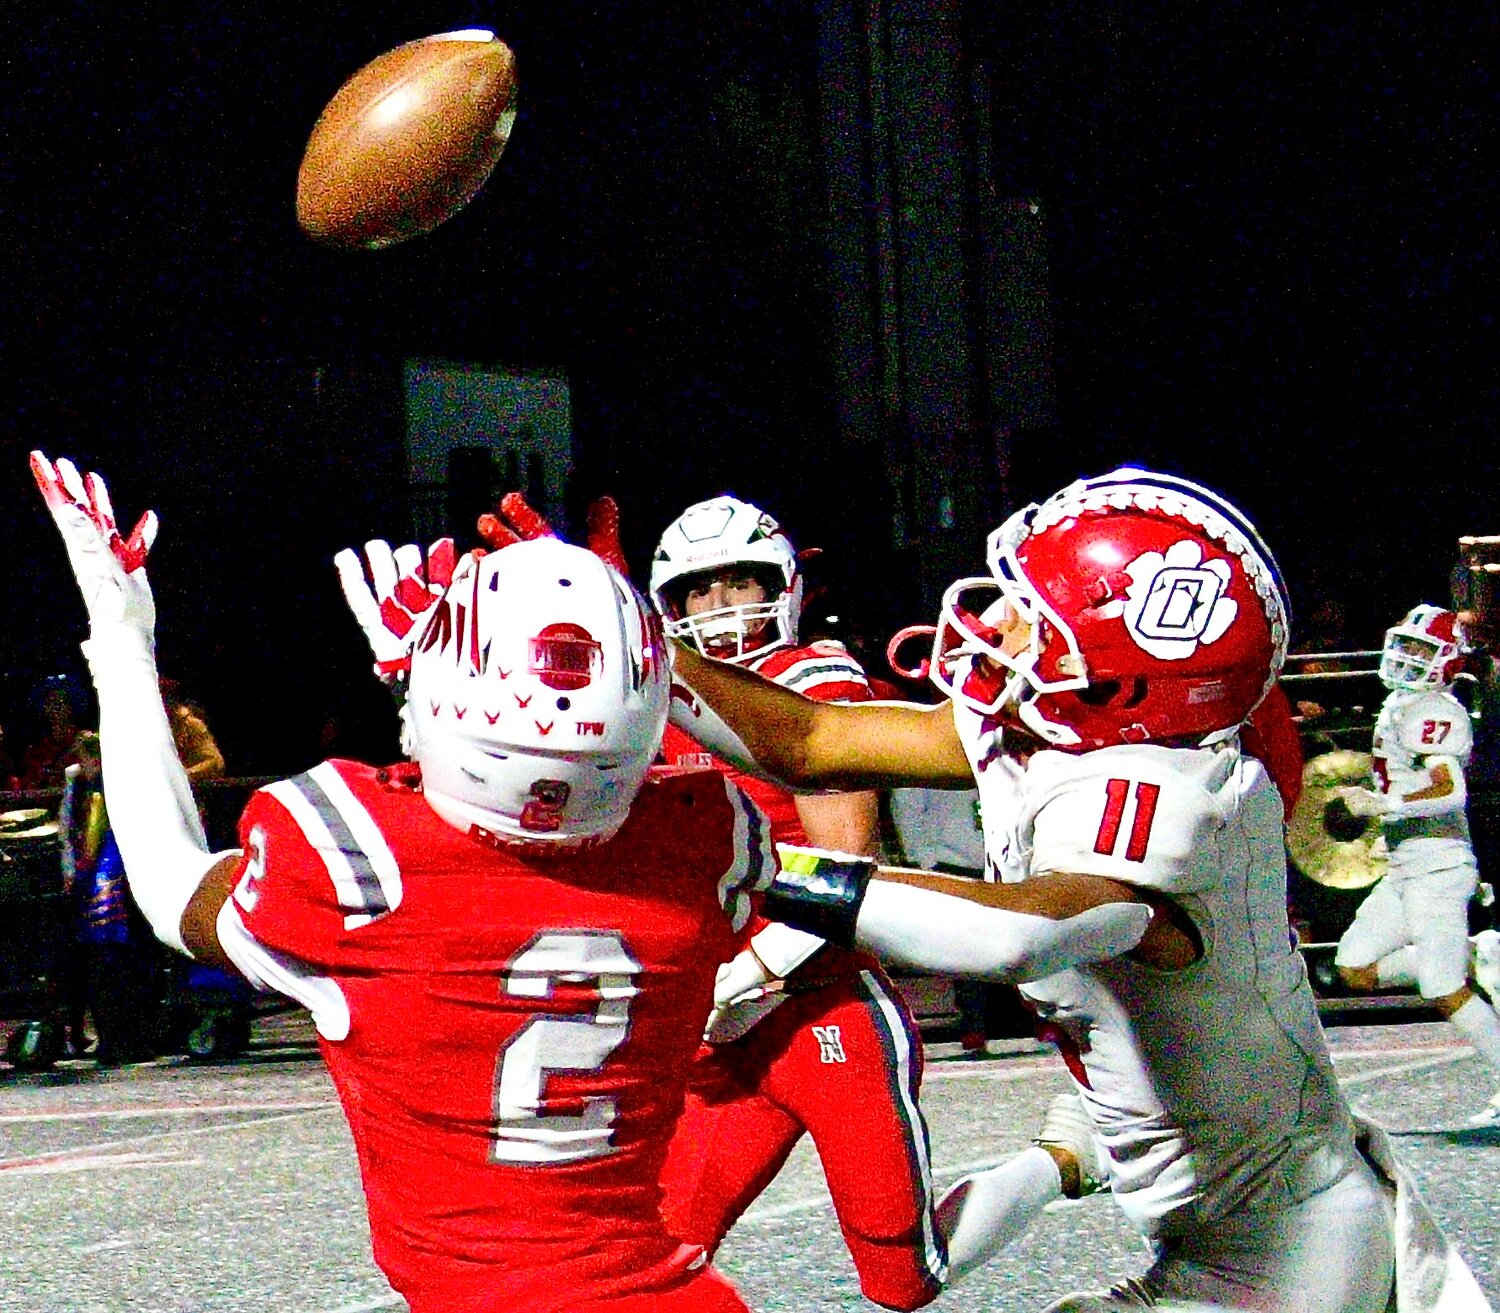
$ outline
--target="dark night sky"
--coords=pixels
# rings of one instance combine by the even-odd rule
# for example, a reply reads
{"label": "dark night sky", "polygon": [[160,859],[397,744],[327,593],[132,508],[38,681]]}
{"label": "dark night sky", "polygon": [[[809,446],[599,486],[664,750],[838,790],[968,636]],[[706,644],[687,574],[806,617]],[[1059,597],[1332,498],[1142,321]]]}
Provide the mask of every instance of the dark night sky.
{"label": "dark night sky", "polygon": [[[81,617],[21,458],[32,444],[95,461],[131,510],[149,501],[163,513],[163,643],[223,724],[263,720],[275,687],[326,659],[357,677],[359,660],[326,582],[285,591],[333,547],[383,529],[354,448],[319,463],[297,450],[312,370],[428,355],[569,370],[583,458],[576,496],[614,490],[643,538],[687,500],[731,487],[777,504],[795,534],[849,561],[884,524],[879,507],[822,520],[832,460],[822,314],[805,278],[820,194],[792,139],[777,187],[725,115],[726,87],[772,124],[777,105],[811,96],[814,30],[806,3],[645,5],[368,3],[279,6],[194,2],[130,6],[12,0],[0,15],[0,345],[10,397],[0,416],[0,545],[15,579],[2,663],[22,675],[69,663]],[[1326,598],[1345,605],[1352,641],[1363,646],[1420,595],[1440,600],[1458,533],[1496,531],[1497,400],[1494,22],[1479,5],[1315,3],[1284,9],[1202,0],[1198,4],[971,4],[968,54],[997,73],[995,160],[1000,186],[1044,201],[1051,251],[1059,429],[1015,451],[1015,493],[1030,496],[1129,458],[1155,462],[1217,484],[1251,511],[1279,554],[1304,617]],[[317,112],[347,74],[383,49],[432,30],[493,25],[519,52],[522,119],[496,176],[466,212],[428,238],[373,256],[325,252],[299,236],[290,209],[299,152]],[[245,398],[232,380],[288,379],[285,407]],[[328,699],[313,690],[284,715],[309,719]],[[260,766],[247,732],[240,758]]]}

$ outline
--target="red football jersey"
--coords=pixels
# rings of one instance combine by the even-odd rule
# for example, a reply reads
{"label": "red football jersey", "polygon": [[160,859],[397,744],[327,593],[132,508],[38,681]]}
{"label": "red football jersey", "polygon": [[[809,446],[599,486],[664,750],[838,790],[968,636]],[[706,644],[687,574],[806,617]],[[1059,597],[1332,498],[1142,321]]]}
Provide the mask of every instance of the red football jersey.
{"label": "red football jersey", "polygon": [[617,837],[595,850],[536,857],[481,843],[442,822],[411,787],[412,775],[337,761],[258,791],[242,816],[243,871],[220,922],[220,940],[249,976],[308,1002],[357,1147],[377,1263],[416,1309],[478,1306],[537,1311],[674,1280],[702,1257],[665,1234],[658,1216],[661,1167],[712,996],[715,968],[733,954],[733,933],[748,915],[748,891],[768,878],[773,860],[761,815],[717,772],[653,770]]}
{"label": "red football jersey", "polygon": [[[746,663],[747,667],[776,683],[820,702],[865,702],[874,697],[863,670],[842,644],[828,639],[802,647],[777,648]],[[773,842],[803,844],[808,840],[796,811],[794,794],[743,773],[706,750],[682,730],[668,724],[663,746],[664,760],[673,765],[711,766],[727,775],[749,795],[770,819]]]}

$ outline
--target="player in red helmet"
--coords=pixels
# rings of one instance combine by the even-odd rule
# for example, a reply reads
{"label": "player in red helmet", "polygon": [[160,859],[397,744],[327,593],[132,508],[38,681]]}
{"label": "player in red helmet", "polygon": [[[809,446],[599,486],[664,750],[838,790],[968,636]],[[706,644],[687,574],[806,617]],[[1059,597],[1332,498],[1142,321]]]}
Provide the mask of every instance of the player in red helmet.
{"label": "player in red helmet", "polygon": [[[1287,648],[1287,608],[1274,561],[1248,520],[1215,493],[1184,480],[1130,468],[1078,482],[1014,515],[989,538],[989,577],[959,581],[946,595],[930,668],[949,699],[938,708],[818,705],[680,646],[675,671],[694,691],[697,734],[801,786],[978,782],[993,885],[889,871],[871,879],[867,863],[826,857],[789,863],[764,894],[768,914],[877,951],[886,962],[985,977],[997,930],[973,931],[976,906],[1041,917],[1068,913],[1050,944],[1030,934],[1024,992],[1064,1054],[1083,1116],[1048,1118],[1046,1148],[958,1183],[939,1206],[955,1275],[982,1259],[1060,1190],[1098,1173],[1155,1254],[1148,1270],[1106,1293],[1066,1297],[1056,1310],[1317,1308],[1332,1313],[1377,1313],[1388,1305],[1396,1270],[1391,1196],[1356,1144],[1355,1125],[1337,1084],[1302,961],[1288,940],[1281,802],[1262,765],[1240,749],[1239,728],[1271,687]],[[1423,1233],[1434,1249],[1402,1269],[1445,1271],[1452,1297],[1486,1307],[1476,1284],[1434,1228]],[[1082,944],[1094,917],[1136,908],[1143,921],[1125,942]]]}
{"label": "player in red helmet", "polygon": [[[924,1059],[916,1023],[900,993],[874,959],[758,916],[740,934],[741,950],[719,975],[715,1012],[695,1064],[688,1098],[663,1178],[665,1220],[674,1233],[713,1252],[744,1211],[775,1177],[804,1133],[812,1136],[865,1297],[888,1308],[914,1309],[936,1298],[946,1277],[945,1249],[936,1229],[927,1130],[917,1101]],[[821,702],[866,702],[873,696],[864,672],[841,643],[803,641],[799,633],[803,584],[799,555],[774,518],[752,504],[725,495],[691,506],[662,533],[651,568],[651,592],[671,634]],[[869,790],[801,796],[733,769],[675,726],[668,726],[663,753],[673,766],[712,764],[746,790],[769,816],[773,841],[872,854],[878,845],[878,796]]]}
{"label": "player in red helmet", "polygon": [[[1472,989],[1468,910],[1479,881],[1466,815],[1466,770],[1473,740],[1470,716],[1451,690],[1464,665],[1463,638],[1454,612],[1426,604],[1416,607],[1386,633],[1378,675],[1389,691],[1378,716],[1373,737],[1374,789],[1347,787],[1341,795],[1356,816],[1379,818],[1390,853],[1386,873],[1365,898],[1340,942],[1334,961],[1345,984],[1360,991],[1393,985],[1411,985],[1472,1044],[1494,1073],[1500,1073],[1500,1023],[1492,1003]],[[1498,1092],[1472,1120],[1474,1126],[1500,1125],[1500,1096]]]}
{"label": "player in red helmet", "polygon": [[430,575],[373,550],[374,592],[347,556],[340,570],[389,676],[407,679],[406,744],[413,761],[382,769],[335,759],[256,791],[241,818],[241,850],[209,853],[160,698],[154,662],[154,607],[144,568],[155,518],[122,540],[102,480],[34,454],[33,470],[65,543],[90,616],[87,652],[100,702],[104,785],[133,896],[165,943],[308,1006],[358,1154],[376,1262],[415,1313],[703,1313],[744,1313],[734,1288],[661,1224],[659,1179],[719,965],[733,954],[751,888],[774,861],[756,808],[720,774],[655,771],[670,686],[659,620],[622,575],[594,553],[545,538],[454,561],[451,550],[435,552]]}

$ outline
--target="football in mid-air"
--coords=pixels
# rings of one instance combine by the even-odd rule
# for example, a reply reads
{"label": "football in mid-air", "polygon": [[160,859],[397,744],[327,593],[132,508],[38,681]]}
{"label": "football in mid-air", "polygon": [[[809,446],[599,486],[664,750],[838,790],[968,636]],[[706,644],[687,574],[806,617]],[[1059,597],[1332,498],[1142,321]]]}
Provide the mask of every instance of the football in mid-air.
{"label": "football in mid-air", "polygon": [[345,82],[320,115],[307,142],[297,180],[296,213],[301,228],[315,239],[345,248],[379,249],[430,231],[464,207],[492,173],[507,143],[515,116],[515,58],[509,47],[488,30],[472,29],[435,35],[403,44],[364,65]]}

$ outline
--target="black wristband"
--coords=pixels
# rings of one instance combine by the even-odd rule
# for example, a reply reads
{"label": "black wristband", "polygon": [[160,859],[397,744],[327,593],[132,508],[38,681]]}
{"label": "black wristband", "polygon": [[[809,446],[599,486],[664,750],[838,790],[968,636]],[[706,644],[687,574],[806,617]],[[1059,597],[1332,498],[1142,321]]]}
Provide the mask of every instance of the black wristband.
{"label": "black wristband", "polygon": [[763,893],[763,915],[847,949],[854,946],[856,922],[865,893],[875,870],[875,863],[868,858],[791,848],[781,850],[782,866]]}

